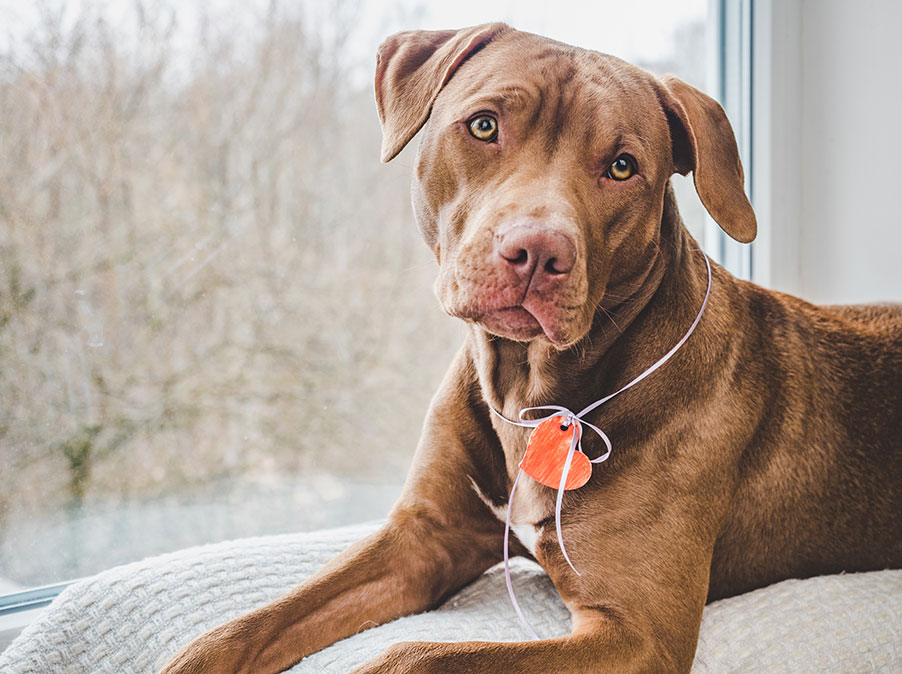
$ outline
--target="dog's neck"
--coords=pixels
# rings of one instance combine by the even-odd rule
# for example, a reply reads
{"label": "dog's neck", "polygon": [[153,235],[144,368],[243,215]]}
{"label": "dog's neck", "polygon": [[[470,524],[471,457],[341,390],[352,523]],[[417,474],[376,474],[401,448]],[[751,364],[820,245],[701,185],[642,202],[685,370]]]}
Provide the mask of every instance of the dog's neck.
{"label": "dog's neck", "polygon": [[628,281],[629,289],[622,287],[608,288],[609,295],[619,298],[617,303],[603,301],[595,313],[592,326],[587,335],[569,349],[557,350],[544,338],[522,343],[494,336],[473,325],[470,343],[485,401],[509,418],[515,418],[523,407],[555,404],[578,410],[620,387],[666,352],[688,327],[702,302],[705,290],[705,268],[696,244],[681,221],[669,183],[665,195],[659,244],[646,265]]}

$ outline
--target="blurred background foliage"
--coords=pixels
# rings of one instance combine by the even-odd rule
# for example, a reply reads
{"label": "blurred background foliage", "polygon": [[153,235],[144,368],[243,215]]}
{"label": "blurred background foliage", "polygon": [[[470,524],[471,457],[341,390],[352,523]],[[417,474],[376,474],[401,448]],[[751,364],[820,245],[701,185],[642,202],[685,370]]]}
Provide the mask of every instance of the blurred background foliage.
{"label": "blurred background foliage", "polygon": [[74,18],[63,4],[45,6],[28,40],[0,54],[0,282],[0,527],[39,509],[78,508],[108,498],[157,495],[236,474],[251,481],[314,470],[358,473],[398,482],[415,443],[424,410],[461,335],[455,324],[443,318],[430,292],[434,266],[410,216],[406,160],[387,167],[378,162],[380,135],[369,81],[354,84],[343,59],[354,11],[349,3],[335,3],[318,16],[296,3],[273,3],[261,10],[212,15],[199,8],[192,40],[179,44],[178,11],[137,1],[116,25],[101,8],[84,5]]}

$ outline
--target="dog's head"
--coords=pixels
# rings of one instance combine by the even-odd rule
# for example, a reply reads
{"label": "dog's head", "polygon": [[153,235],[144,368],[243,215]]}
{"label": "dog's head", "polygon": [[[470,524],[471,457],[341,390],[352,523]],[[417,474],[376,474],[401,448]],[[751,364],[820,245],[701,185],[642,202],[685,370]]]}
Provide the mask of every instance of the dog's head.
{"label": "dog's head", "polygon": [[544,337],[561,350],[585,336],[606,293],[625,293],[647,270],[657,256],[666,184],[672,174],[693,172],[696,189],[708,212],[732,238],[748,243],[756,234],[755,216],[743,191],[742,170],[732,130],[721,107],[709,97],[674,77],[658,78],[617,58],[572,47],[496,23],[454,31],[412,31],[391,36],[379,49],[375,81],[376,99],[383,130],[382,160],[390,160],[424,127],[413,183],[413,203],[416,219],[441,268],[435,290],[445,310],[502,337],[523,341]]}

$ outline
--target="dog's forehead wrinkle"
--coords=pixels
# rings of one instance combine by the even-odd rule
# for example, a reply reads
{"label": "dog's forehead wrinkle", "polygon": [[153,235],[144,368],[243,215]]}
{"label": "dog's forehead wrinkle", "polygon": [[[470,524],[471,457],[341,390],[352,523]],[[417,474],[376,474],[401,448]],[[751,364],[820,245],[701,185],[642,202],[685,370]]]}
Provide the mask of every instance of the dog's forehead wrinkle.
{"label": "dog's forehead wrinkle", "polygon": [[494,111],[512,118],[502,121],[502,134],[506,133],[504,125],[514,123],[520,137],[530,144],[530,151],[550,158],[570,147],[579,148],[582,155],[589,154],[605,160],[622,145],[631,146],[634,154],[652,152],[657,143],[647,137],[650,118],[663,127],[667,122],[660,110],[660,120],[635,112],[637,97],[656,96],[647,81],[648,74],[613,57],[554,46],[548,53],[557,57],[545,59],[543,54],[526,53],[514,60],[506,51],[496,56],[502,63],[512,61],[510,68],[496,68],[490,60],[474,63],[465,77],[452,81],[437,103],[449,125],[483,110]]}
{"label": "dog's forehead wrinkle", "polygon": [[517,110],[532,104],[540,98],[539,87],[525,79],[513,81],[508,77],[503,79],[484,81],[477,80],[467,87],[458,105],[465,114],[487,108],[497,108],[504,113]]}
{"label": "dog's forehead wrinkle", "polygon": [[515,31],[506,38],[493,44],[492,48],[479,53],[465,66],[477,70],[499,63],[505,68],[492,68],[490,72],[502,78],[509,77],[509,72],[514,69],[524,70],[540,83],[554,84],[556,80],[574,77],[591,80],[602,87],[615,86],[624,93],[639,86],[646,88],[653,75],[647,71],[610,54],[574,46],[527,32]]}

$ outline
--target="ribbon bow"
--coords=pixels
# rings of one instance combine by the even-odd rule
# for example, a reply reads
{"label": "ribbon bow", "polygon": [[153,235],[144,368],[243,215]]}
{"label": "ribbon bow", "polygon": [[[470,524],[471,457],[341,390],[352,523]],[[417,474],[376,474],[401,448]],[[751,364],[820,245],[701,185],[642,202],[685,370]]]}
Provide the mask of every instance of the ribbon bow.
{"label": "ribbon bow", "polygon": [[[567,479],[575,451],[582,451],[581,443],[584,425],[594,431],[605,444],[606,450],[600,457],[588,460],[592,464],[601,463],[608,459],[612,450],[612,443],[606,434],[598,427],[586,421],[583,417],[616,396],[637,384],[662,366],[682,347],[699,323],[707,305],[710,293],[712,277],[710,263],[706,254],[704,258],[707,270],[707,286],[704,299],[697,316],[685,334],[665,355],[634,379],[621,388],[605,397],[592,403],[576,414],[564,406],[548,405],[523,408],[518,415],[518,420],[510,420],[490,405],[491,411],[505,422],[522,427],[536,428],[550,419],[560,416],[564,421],[561,427],[568,427],[575,423],[576,428],[572,436],[557,492],[555,511],[555,522],[557,538],[561,552],[571,569],[580,577],[581,573],[574,566],[565,548],[560,521],[562,502]],[[521,611],[513,590],[509,562],[509,538],[511,526],[511,514],[513,498],[520,478],[524,471],[520,468],[514,480],[510,493],[507,506],[504,539],[504,561],[506,585],[514,608],[522,624],[533,639],[540,640]],[[551,414],[535,419],[524,418],[529,412],[551,410]]]}

